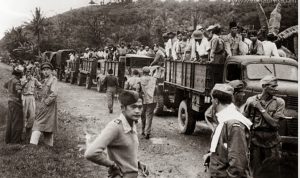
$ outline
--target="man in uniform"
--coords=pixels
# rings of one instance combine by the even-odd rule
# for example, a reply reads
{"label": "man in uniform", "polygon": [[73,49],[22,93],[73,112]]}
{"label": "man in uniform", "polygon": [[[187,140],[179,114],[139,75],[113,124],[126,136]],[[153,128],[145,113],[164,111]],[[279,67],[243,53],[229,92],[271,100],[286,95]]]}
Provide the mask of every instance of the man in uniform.
{"label": "man in uniform", "polygon": [[26,77],[24,81],[21,81],[22,87],[23,87],[22,94],[22,99],[24,123],[24,128],[25,136],[26,138],[30,138],[30,136],[31,128],[32,128],[35,117],[36,111],[36,105],[35,100],[36,88],[40,88],[41,90],[42,85],[37,79],[32,76],[31,72],[32,68],[28,68],[26,72]]}
{"label": "man in uniform", "polygon": [[280,137],[278,132],[279,126],[279,119],[284,118],[283,112],[285,108],[285,103],[283,99],[273,95],[277,92],[277,86],[278,86],[276,77],[270,75],[261,79],[261,84],[263,89],[261,94],[255,95],[247,99],[245,108],[244,115],[248,118],[253,122],[251,133],[251,147],[250,145],[251,153],[251,167],[254,173],[262,164],[264,160],[271,157],[275,158],[279,158],[280,141]]}
{"label": "man in uniform", "polygon": [[23,116],[21,95],[22,87],[20,79],[22,76],[24,68],[20,65],[14,67],[12,73],[13,77],[8,81],[4,84],[4,88],[6,88],[8,92],[8,108],[7,115],[6,130],[5,141],[7,144],[12,143],[18,143],[18,144],[22,142],[23,120]]}
{"label": "man in uniform", "polygon": [[[233,95],[233,102],[236,107],[237,110],[242,113],[244,110],[244,106],[246,105],[242,102],[244,101],[243,99],[245,95],[244,88],[245,90],[246,85],[243,81],[239,80],[234,80],[228,83],[234,90]],[[213,132],[216,127],[218,123],[215,114],[215,110],[214,112],[213,107],[212,105],[206,110],[205,115],[205,119],[208,125],[211,129]]]}
{"label": "man in uniform", "polygon": [[150,68],[148,67],[143,67],[143,75],[141,78],[141,83],[143,99],[143,110],[141,118],[142,120],[142,135],[145,135],[145,138],[148,139],[150,138],[151,129],[152,121],[154,113],[154,110],[156,106],[157,101],[156,94],[156,83],[157,79],[149,75],[150,73]]}
{"label": "man in uniform", "polygon": [[[114,178],[137,178],[138,174],[138,169],[141,168],[146,174],[147,172],[146,166],[142,164],[138,161],[138,145],[139,145],[136,127],[136,123],[140,118],[142,111],[142,99],[140,99],[138,93],[133,91],[126,91],[126,90],[120,93],[119,100],[121,104],[121,108],[122,112],[118,119],[116,119],[108,123],[107,125],[101,133],[95,140],[87,149],[85,153],[85,158],[97,164],[104,166],[109,167],[109,177]],[[105,150],[107,148],[108,158],[106,152],[105,154]]]}
{"label": "man in uniform", "polygon": [[119,85],[117,77],[113,75],[113,70],[111,69],[108,70],[108,75],[104,78],[103,82],[103,86],[106,87],[107,104],[108,104],[109,113],[113,113],[113,111],[114,97],[117,91]]}
{"label": "man in uniform", "polygon": [[212,105],[216,112],[218,123],[211,140],[210,153],[204,156],[205,162],[208,163],[207,158],[210,157],[210,162],[209,169],[210,167],[211,178],[219,178],[232,177],[245,178],[247,177],[248,163],[248,143],[250,127],[252,123],[245,117],[241,113],[236,110],[236,106],[232,102],[233,95],[234,89],[230,85],[226,84],[216,84],[212,91]]}
{"label": "man in uniform", "polygon": [[42,71],[45,78],[42,85],[41,96],[42,97],[41,104],[41,108],[34,121],[32,129],[32,133],[30,141],[31,144],[37,145],[39,141],[39,138],[43,132],[45,145],[53,146],[54,138],[53,139],[55,131],[56,133],[57,127],[57,94],[58,90],[57,85],[57,79],[56,77],[52,75],[52,71],[53,67],[49,62],[44,62],[41,66]]}
{"label": "man in uniform", "polygon": [[225,42],[225,49],[227,53],[228,56],[234,56],[239,54],[239,44],[242,39],[241,35],[238,34],[237,22],[230,22],[230,33],[226,36],[224,40]]}

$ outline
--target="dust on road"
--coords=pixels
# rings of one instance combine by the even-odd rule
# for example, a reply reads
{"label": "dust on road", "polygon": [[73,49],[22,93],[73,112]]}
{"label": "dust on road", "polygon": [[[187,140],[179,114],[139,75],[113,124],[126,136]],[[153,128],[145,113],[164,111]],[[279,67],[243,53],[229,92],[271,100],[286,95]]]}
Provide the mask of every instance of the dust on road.
{"label": "dust on road", "polygon": [[[209,176],[204,171],[202,156],[207,152],[209,145],[210,133],[204,123],[199,123],[194,134],[190,136],[179,134],[177,127],[177,118],[173,116],[169,116],[159,117],[155,116],[153,120],[153,130],[152,134],[153,138],[149,140],[144,139],[140,137],[139,155],[139,159],[147,164],[150,169],[150,177],[159,177],[182,178],[186,177],[191,178],[204,178]],[[114,114],[109,114],[106,103],[106,98],[104,93],[99,93],[94,89],[88,90],[82,87],[65,83],[59,83],[59,92],[58,105],[59,109],[74,116],[84,118],[78,128],[79,142],[84,142],[84,129],[99,133],[108,122],[117,117],[120,113],[120,106],[117,100],[115,100],[114,110]],[[138,131],[140,131],[140,124],[138,124]]]}

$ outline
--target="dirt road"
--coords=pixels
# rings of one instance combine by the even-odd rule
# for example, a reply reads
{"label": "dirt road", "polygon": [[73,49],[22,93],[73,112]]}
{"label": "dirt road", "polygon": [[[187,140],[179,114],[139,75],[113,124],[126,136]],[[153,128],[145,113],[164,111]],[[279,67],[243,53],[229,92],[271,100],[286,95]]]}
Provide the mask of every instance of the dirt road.
{"label": "dirt road", "polygon": [[[197,130],[192,136],[180,135],[177,129],[177,119],[175,116],[159,117],[155,116],[153,123],[153,138],[149,140],[145,140],[140,137],[140,146],[139,159],[144,162],[149,166],[151,175],[149,177],[160,177],[181,178],[186,177],[190,178],[201,177],[207,177],[204,171],[202,157],[208,149],[210,133],[204,123],[198,123]],[[79,138],[83,141],[83,129],[86,128],[98,132],[111,120],[117,117],[120,113],[120,104],[115,99],[114,114],[109,114],[106,104],[106,98],[104,93],[99,93],[94,89],[88,90],[82,87],[65,83],[59,83],[59,96],[58,105],[60,109],[70,113],[75,116],[86,118],[82,123],[81,131],[79,127]],[[140,124],[139,122],[138,127],[140,132]]]}
{"label": "dirt road", "polygon": [[[52,150],[42,144],[38,147],[32,147],[29,145],[7,145],[1,143],[0,148],[0,177],[80,177],[89,177],[102,178],[107,177],[107,169],[94,164],[84,159],[82,147],[85,145],[85,138],[84,129],[91,133],[100,133],[104,126],[113,119],[119,116],[120,112],[120,104],[115,99],[114,114],[109,114],[107,110],[105,93],[98,93],[94,88],[90,90],[67,83],[59,82],[58,104],[59,112],[59,130],[55,137],[55,145]],[[139,155],[139,159],[150,167],[150,178],[205,178],[209,176],[204,172],[202,156],[207,152],[209,145],[209,139],[211,134],[204,123],[199,122],[194,134],[190,136],[179,134],[177,127],[177,117],[173,116],[159,117],[154,116],[152,138],[148,140],[140,138]],[[11,75],[11,67],[4,64],[0,63],[0,139],[4,141],[5,125],[5,111],[7,108],[7,92],[2,87],[4,83]],[[137,129],[140,133],[140,122]]]}

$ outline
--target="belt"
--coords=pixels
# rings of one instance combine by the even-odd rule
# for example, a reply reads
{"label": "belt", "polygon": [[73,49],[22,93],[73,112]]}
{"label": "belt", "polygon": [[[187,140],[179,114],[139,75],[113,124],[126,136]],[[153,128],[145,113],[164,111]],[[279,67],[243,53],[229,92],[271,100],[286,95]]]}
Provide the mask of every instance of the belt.
{"label": "belt", "polygon": [[34,96],[34,94],[21,94],[24,96]]}

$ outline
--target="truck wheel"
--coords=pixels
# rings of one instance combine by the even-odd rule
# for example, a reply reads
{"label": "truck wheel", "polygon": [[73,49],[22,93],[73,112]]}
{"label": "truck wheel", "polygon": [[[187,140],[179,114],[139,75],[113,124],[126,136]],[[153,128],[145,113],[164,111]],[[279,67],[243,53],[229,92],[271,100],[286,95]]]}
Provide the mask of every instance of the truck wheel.
{"label": "truck wheel", "polygon": [[81,73],[78,73],[77,81],[77,85],[80,86],[82,85],[82,79],[83,77]]}
{"label": "truck wheel", "polygon": [[97,91],[100,92],[104,89],[102,89],[101,79],[99,78],[97,82]]}
{"label": "truck wheel", "polygon": [[86,88],[89,89],[91,88],[92,84],[92,82],[90,76],[87,76],[86,79]]}
{"label": "truck wheel", "polygon": [[161,95],[159,95],[157,99],[157,104],[154,112],[155,114],[155,115],[159,116],[163,114],[164,104],[164,97]]}
{"label": "truck wheel", "polygon": [[193,133],[195,128],[196,122],[196,121],[193,117],[191,110],[189,109],[188,108],[187,102],[184,100],[180,103],[178,111],[178,118],[179,128],[181,133],[189,135]]}

